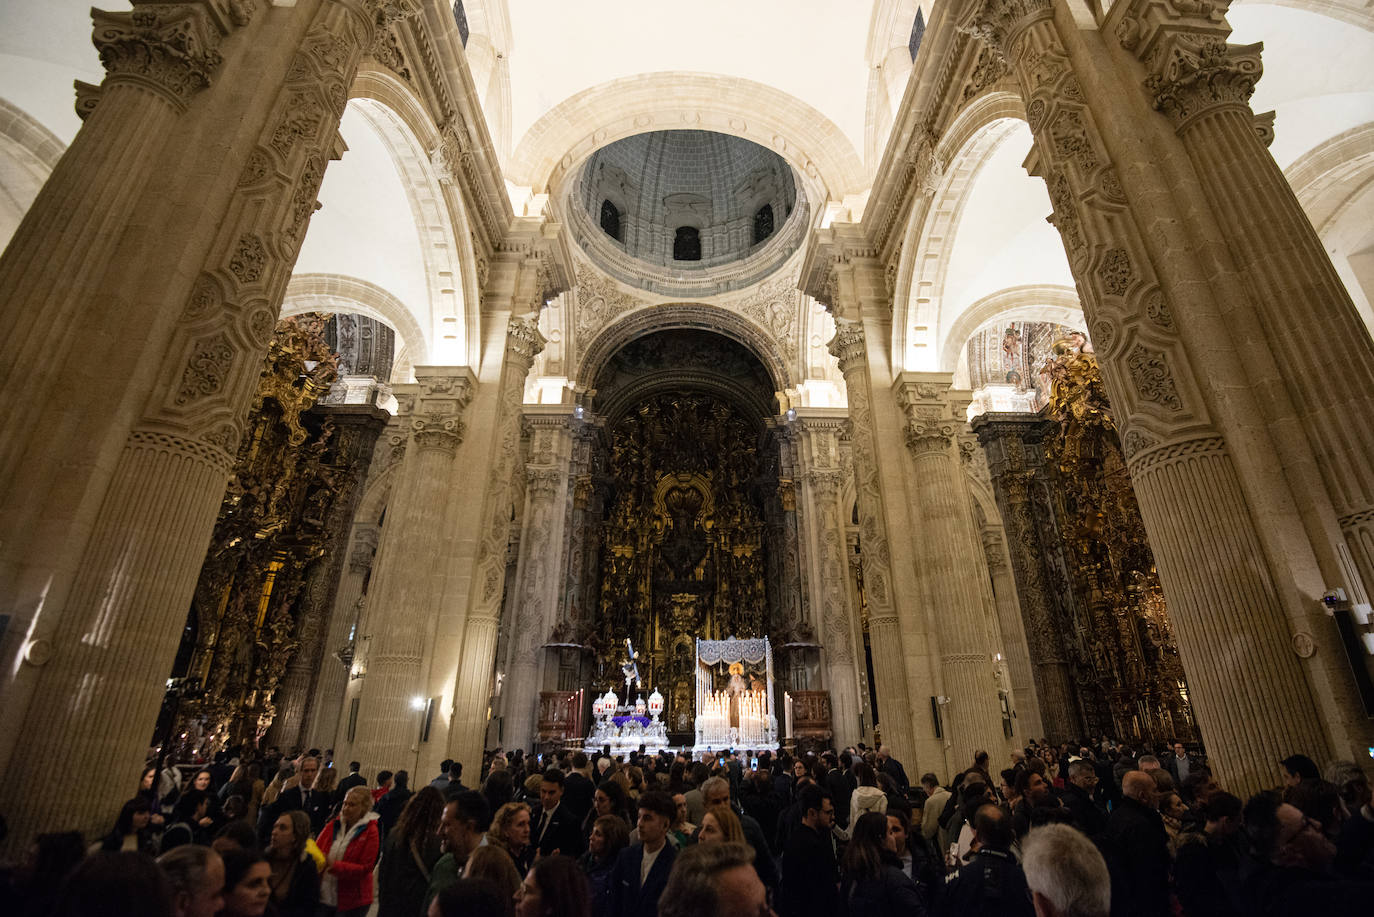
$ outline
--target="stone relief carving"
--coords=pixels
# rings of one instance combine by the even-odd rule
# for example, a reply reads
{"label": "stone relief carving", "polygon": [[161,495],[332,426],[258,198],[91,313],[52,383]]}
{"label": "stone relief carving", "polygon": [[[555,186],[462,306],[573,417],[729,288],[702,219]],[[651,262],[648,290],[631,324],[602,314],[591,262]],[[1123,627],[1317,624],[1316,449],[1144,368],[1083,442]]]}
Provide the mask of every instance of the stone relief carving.
{"label": "stone relief carving", "polygon": [[619,288],[615,281],[585,263],[578,263],[575,273],[577,306],[574,325],[577,344],[577,356],[581,356],[597,330],[609,324],[622,315],[645,304]]}
{"label": "stone relief carving", "polygon": [[1124,248],[1113,248],[1108,250],[1096,272],[1104,292],[1111,295],[1120,296],[1125,294],[1134,278],[1134,272],[1129,255]]}
{"label": "stone relief carving", "polygon": [[1169,368],[1165,354],[1151,350],[1137,343],[1131,350],[1126,360],[1132,380],[1142,398],[1175,411],[1182,410],[1183,404]]}
{"label": "stone relief carving", "polygon": [[93,37],[102,65],[111,77],[128,77],[158,88],[175,104],[184,105],[192,95],[209,85],[213,74],[224,60],[218,50],[221,34],[206,10],[197,5],[161,4],[125,12],[91,11],[95,26]]}
{"label": "stone relief carving", "polygon": [[177,405],[184,405],[220,391],[232,367],[235,350],[227,335],[222,332],[198,341],[191,357],[183,372],[176,399]]}

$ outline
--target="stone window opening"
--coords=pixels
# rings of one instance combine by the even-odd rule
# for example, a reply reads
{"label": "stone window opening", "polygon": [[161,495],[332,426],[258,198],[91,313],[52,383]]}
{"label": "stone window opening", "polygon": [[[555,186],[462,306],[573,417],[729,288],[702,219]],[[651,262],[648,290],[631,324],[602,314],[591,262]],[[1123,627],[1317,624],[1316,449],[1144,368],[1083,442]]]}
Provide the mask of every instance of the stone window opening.
{"label": "stone window opening", "polygon": [[455,0],[453,7],[453,13],[463,46],[466,47],[469,38],[470,30],[464,6],[462,0]]}
{"label": "stone window opening", "polygon": [[623,242],[621,213],[618,207],[608,199],[602,201],[600,212],[600,226],[603,231],[617,241]]}
{"label": "stone window opening", "polygon": [[922,12],[918,7],[909,38],[908,46],[911,58],[914,64],[926,27],[926,23]]}
{"label": "stone window opening", "polygon": [[753,226],[753,244],[757,245],[771,236],[774,231],[774,216],[771,204],[765,204],[755,212]]}
{"label": "stone window opening", "polygon": [[695,227],[689,226],[681,226],[676,229],[673,248],[673,261],[700,261],[702,256],[699,230]]}

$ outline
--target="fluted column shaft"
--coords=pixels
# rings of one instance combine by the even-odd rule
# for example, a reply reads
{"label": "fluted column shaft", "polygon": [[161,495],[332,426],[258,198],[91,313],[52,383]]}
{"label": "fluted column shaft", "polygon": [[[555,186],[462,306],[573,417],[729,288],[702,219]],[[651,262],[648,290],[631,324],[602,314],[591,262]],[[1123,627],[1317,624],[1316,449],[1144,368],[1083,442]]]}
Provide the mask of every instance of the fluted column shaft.
{"label": "fluted column shaft", "polygon": [[510,663],[507,674],[503,713],[506,740],[513,747],[532,748],[537,738],[538,703],[543,683],[544,646],[550,640],[558,614],[558,599],[563,583],[559,574],[570,507],[568,490],[572,440],[569,425],[572,406],[527,406],[525,421],[530,433],[530,460],[526,465],[525,501],[517,565],[515,615],[510,632]]}
{"label": "fluted column shaft", "polygon": [[[987,0],[970,15],[970,28],[1005,55],[1023,95],[1038,157],[1035,168],[1047,181],[1058,227],[1078,285],[1111,402],[1119,411],[1125,453],[1173,619],[1199,725],[1220,780],[1242,794],[1272,784],[1272,762],[1300,747],[1323,759],[1331,746],[1316,694],[1298,657],[1283,600],[1299,602],[1286,547],[1310,552],[1309,545],[1282,541],[1299,511],[1263,426],[1263,414],[1212,286],[1217,276],[1204,262],[1214,252],[1182,231],[1197,210],[1196,202],[1176,200],[1176,159],[1151,148],[1159,139],[1131,113],[1131,90],[1105,57],[1102,34],[1076,28],[1072,12],[1052,0]],[[1292,626],[1305,629],[1311,612],[1293,608]],[[1275,543],[1266,546],[1254,520],[1258,514]],[[1236,462],[1244,461],[1249,487],[1243,489]],[[1079,79],[1078,66],[1093,74]]]}
{"label": "fluted column shaft", "polygon": [[[1286,177],[1266,148],[1248,101],[1262,72],[1260,45],[1226,45],[1231,30],[1224,18],[1225,2],[1189,11],[1185,16],[1144,0],[1136,0],[1123,10],[1117,33],[1127,56],[1141,58],[1147,75],[1141,84],[1153,107],[1170,119],[1195,170],[1212,215],[1211,227],[1224,241],[1237,270],[1231,322],[1253,329],[1264,343],[1264,360],[1252,360],[1252,374],[1264,372],[1265,407],[1271,434],[1304,486],[1324,487],[1329,500],[1307,501],[1305,521],[1330,585],[1346,579],[1358,602],[1374,582],[1374,465],[1367,459],[1374,451],[1374,342]],[[1339,546],[1349,548],[1350,556],[1339,556]]]}
{"label": "fluted column shaft", "polygon": [[940,638],[940,661],[946,702],[941,706],[952,765],[971,766],[976,751],[994,751],[1004,744],[992,649],[978,572],[983,566],[981,539],[974,532],[968,497],[953,440],[963,419],[953,417],[949,397],[951,378],[948,374],[904,373],[897,379],[898,398],[908,414],[907,445],[915,468],[912,516],[921,546],[917,566],[922,593]]}
{"label": "fluted column shaft", "polygon": [[314,685],[314,694],[301,727],[302,742],[309,747],[334,748],[338,758],[344,758],[343,740],[347,737],[340,733],[340,721],[345,694],[351,675],[352,661],[346,664],[331,657],[350,643],[350,632],[354,632],[354,654],[358,653],[356,628],[360,625],[364,584],[371,569],[378,542],[378,527],[369,523],[355,523],[349,545],[348,561],[340,577],[329,616],[321,664]]}
{"label": "fluted column shaft", "polygon": [[[37,540],[4,538],[8,569],[31,578],[16,591],[0,590],[26,604],[34,574],[51,579],[46,598],[21,614],[28,667],[19,665],[4,706],[5,752],[22,735],[25,752],[8,760],[0,800],[20,844],[40,829],[104,830],[127,791],[118,781],[98,782],[76,793],[44,763],[59,759],[86,773],[118,774],[143,755],[169,670],[284,290],[311,212],[353,76],[376,27],[376,2],[305,2],[254,18],[252,7],[208,2],[194,5],[223,31],[232,23],[249,33],[224,44],[224,77],[236,90],[196,94],[176,123],[121,101],[112,109],[135,120],[122,141],[140,146],[156,124],[164,136],[152,159],[165,185],[133,207],[127,226],[86,224],[119,238],[119,254],[100,277],[65,287],[34,279],[52,267],[24,260],[13,262],[15,291],[30,283],[65,300],[28,311],[44,318],[29,330],[61,340],[76,329],[87,349],[63,386],[50,386],[26,407],[47,420],[29,430],[6,430],[2,438],[51,436],[46,454],[64,456],[59,464],[28,452],[13,519],[25,519],[35,503],[47,503],[51,524]],[[180,4],[130,13],[134,36],[120,36],[105,62],[182,60],[187,28],[144,34],[159,17],[192,10]],[[21,250],[67,248],[65,216],[49,213],[46,199],[31,213]],[[104,158],[105,177],[88,170],[81,180],[107,194],[101,206],[112,206],[123,148]],[[50,382],[44,355],[25,352],[8,369]],[[309,109],[312,121],[273,148],[281,120]],[[140,72],[127,77],[152,92],[167,92],[166,79]],[[209,33],[188,26],[193,44]],[[46,225],[45,240],[26,235]],[[170,82],[193,88],[183,73]]]}
{"label": "fluted column shaft", "polygon": [[989,571],[998,620],[1003,639],[1003,651],[1016,720],[1015,731],[1022,738],[1042,738],[1046,736],[1042,708],[1036,689],[1031,661],[1015,583],[1001,531],[989,528],[983,531],[984,551]]}
{"label": "fluted column shaft", "polygon": [[356,738],[351,755],[368,769],[399,768],[414,764],[420,730],[419,717],[411,700],[430,696],[425,664],[432,641],[432,630],[443,596],[443,533],[451,522],[447,511],[456,453],[466,431],[462,415],[477,383],[468,368],[417,367],[414,391],[400,393],[414,399],[409,435],[396,489],[388,503],[386,531],[379,546],[371,592],[372,636],[365,659],[365,682],[360,698]]}
{"label": "fluted column shaft", "polygon": [[493,415],[494,423],[485,467],[478,471],[486,475],[486,488],[477,525],[478,553],[469,592],[461,658],[458,664],[454,690],[454,714],[448,754],[472,772],[479,773],[486,732],[505,579],[514,475],[518,470],[524,381],[536,355],[543,349],[543,339],[533,318],[512,318],[507,322],[503,349],[488,345],[500,368]]}
{"label": "fluted column shaft", "polygon": [[[885,346],[885,335],[878,334],[876,347],[870,346],[866,330],[857,322],[837,319],[837,333],[830,345],[844,376],[850,413],[860,533],[861,562],[869,614],[869,625],[881,737],[898,759],[926,769],[936,762],[944,765],[944,754],[931,729],[921,731],[919,740],[913,719],[925,695],[915,696],[909,685],[907,652],[899,606],[916,632],[925,632],[924,612],[914,603],[915,596],[895,585],[886,503],[892,492],[902,493],[900,479],[890,467],[886,476],[882,475],[873,401],[873,382],[870,376],[870,353]],[[915,662],[925,667],[925,658]]]}

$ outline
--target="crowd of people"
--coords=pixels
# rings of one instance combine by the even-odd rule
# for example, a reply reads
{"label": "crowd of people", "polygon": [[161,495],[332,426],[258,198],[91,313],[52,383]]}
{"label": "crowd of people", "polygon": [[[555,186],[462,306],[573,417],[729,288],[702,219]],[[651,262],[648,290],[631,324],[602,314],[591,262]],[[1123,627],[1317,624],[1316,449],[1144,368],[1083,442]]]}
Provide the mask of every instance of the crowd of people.
{"label": "crowd of people", "polygon": [[1275,763],[1275,787],[1242,800],[1228,792],[1181,742],[1152,753],[1104,740],[1055,746],[1036,742],[997,765],[983,751],[947,784],[929,772],[912,785],[902,764],[882,748],[791,754],[630,755],[627,761],[573,751],[540,756],[489,752],[475,788],[464,785],[462,764],[445,760],[438,775],[415,790],[406,771],[382,771],[369,780],[354,761],[341,778],[330,753],[221,755],[206,767],[146,769],[107,833],[90,843],[77,832],[43,834],[4,878],[7,913],[30,917],[90,915],[169,917],[668,917],[837,917],[1020,915],[1046,917],[1191,917],[1367,913],[1374,901],[1374,820],[1368,776],[1353,762],[1331,762],[1324,773],[1301,753]]}

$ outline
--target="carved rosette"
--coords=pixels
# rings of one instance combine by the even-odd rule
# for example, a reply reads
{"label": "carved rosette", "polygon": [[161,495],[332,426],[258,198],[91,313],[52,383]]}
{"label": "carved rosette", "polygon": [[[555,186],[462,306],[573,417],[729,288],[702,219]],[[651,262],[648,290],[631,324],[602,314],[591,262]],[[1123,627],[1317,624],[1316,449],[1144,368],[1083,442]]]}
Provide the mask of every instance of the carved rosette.
{"label": "carved rosette", "polygon": [[107,74],[106,84],[127,81],[147,87],[178,108],[183,108],[193,95],[210,85],[211,78],[223,59],[217,49],[223,34],[202,3],[144,5],[127,12],[91,11],[94,24],[93,40]]}

